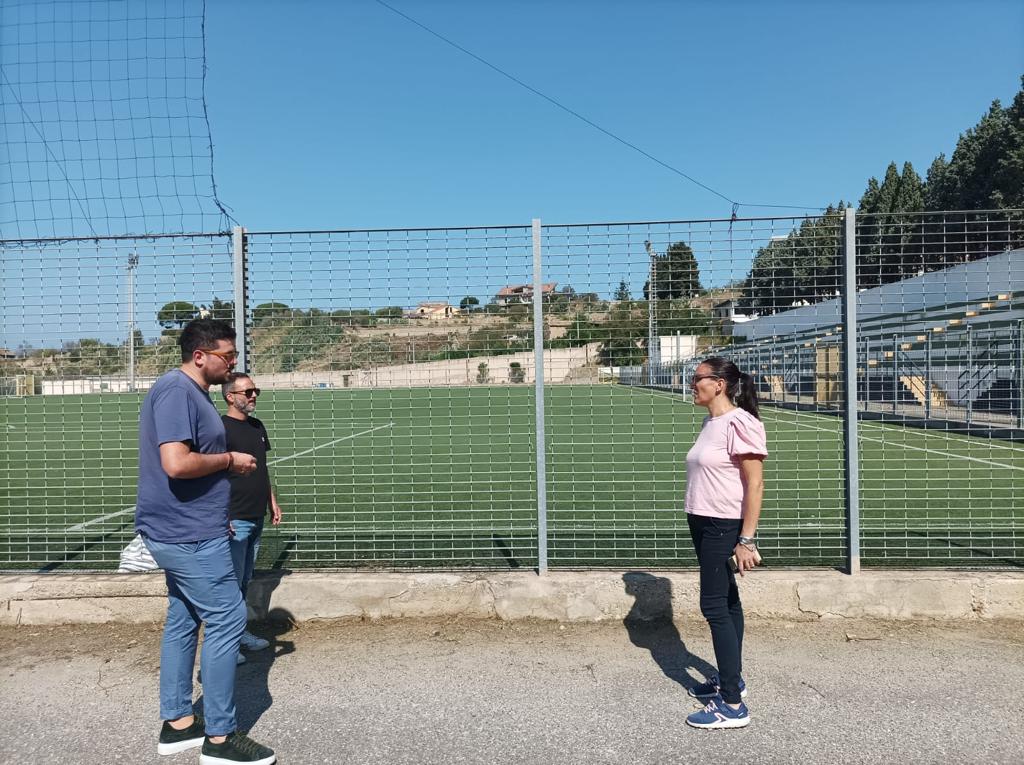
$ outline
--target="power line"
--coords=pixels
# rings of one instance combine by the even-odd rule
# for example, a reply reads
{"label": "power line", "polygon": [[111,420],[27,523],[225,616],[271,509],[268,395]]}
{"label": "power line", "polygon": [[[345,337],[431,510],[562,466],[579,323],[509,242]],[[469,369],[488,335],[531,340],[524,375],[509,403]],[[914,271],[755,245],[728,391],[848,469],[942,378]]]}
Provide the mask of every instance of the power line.
{"label": "power line", "polygon": [[390,5],[382,0],[374,0],[380,5],[489,68],[518,85],[623,145],[633,150],[662,167],[728,202],[735,207],[753,207],[791,209],[825,209],[819,206],[803,205],[759,204],[738,202],[670,164],[656,157],[629,141],[614,133],[541,91],[469,50],[452,40]]}

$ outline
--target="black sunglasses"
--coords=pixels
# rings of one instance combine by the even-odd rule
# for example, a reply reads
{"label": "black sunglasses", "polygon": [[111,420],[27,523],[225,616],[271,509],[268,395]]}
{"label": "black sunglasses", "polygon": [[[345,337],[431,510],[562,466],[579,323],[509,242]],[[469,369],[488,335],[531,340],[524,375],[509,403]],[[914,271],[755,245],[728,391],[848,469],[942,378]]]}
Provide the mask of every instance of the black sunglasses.
{"label": "black sunglasses", "polygon": [[262,391],[258,388],[246,388],[248,389],[241,390],[229,391],[229,393],[237,394],[241,394],[248,398],[249,397],[258,397]]}
{"label": "black sunglasses", "polygon": [[711,374],[706,374],[704,375],[696,375],[692,376],[691,381],[694,384],[704,379],[722,379],[720,376]]}

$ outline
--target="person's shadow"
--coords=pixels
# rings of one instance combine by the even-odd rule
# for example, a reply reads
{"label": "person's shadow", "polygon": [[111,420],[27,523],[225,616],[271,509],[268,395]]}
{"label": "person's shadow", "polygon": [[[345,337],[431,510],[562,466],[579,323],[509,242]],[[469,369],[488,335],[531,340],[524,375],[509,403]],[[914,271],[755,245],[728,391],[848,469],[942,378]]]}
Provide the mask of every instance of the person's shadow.
{"label": "person's shadow", "polygon": [[[650,652],[652,658],[666,677],[678,683],[688,690],[703,682],[717,671],[715,667],[687,649],[673,620],[671,581],[645,572],[631,571],[623,575],[626,593],[636,600],[623,622],[633,644]],[[702,678],[694,678],[690,673],[691,669],[701,674]]]}
{"label": "person's shadow", "polygon": [[[273,699],[269,689],[269,676],[271,668],[277,658],[293,652],[295,648],[292,641],[282,639],[287,633],[297,628],[293,616],[285,609],[269,607],[271,593],[279,584],[286,571],[258,573],[249,583],[247,602],[259,624],[247,630],[271,642],[267,649],[243,652],[246,657],[246,663],[236,667],[235,698],[237,727],[239,731],[248,732],[272,705]],[[203,714],[203,693],[193,703],[194,712]],[[197,684],[202,685],[201,670],[197,675]]]}
{"label": "person's shadow", "polygon": [[271,646],[260,651],[245,651],[246,663],[237,667],[235,695],[238,730],[248,731],[273,704],[269,680],[271,670],[276,660],[295,651],[294,642],[284,638],[297,627],[292,614],[284,608],[270,608],[271,595],[288,571],[278,570],[258,573],[249,584],[248,601],[259,623],[249,629],[252,633],[269,641]]}

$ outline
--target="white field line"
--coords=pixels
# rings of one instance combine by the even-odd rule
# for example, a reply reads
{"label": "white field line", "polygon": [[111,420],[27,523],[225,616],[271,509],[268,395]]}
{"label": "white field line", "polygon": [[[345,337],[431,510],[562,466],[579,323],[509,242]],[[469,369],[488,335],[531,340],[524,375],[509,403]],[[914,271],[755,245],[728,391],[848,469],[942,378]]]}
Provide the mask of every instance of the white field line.
{"label": "white field line", "polygon": [[[687,404],[694,408],[698,408],[692,402],[686,399],[680,394],[675,394],[662,391],[643,388],[638,388],[634,386],[628,386],[625,392],[629,394],[645,394],[645,397],[665,398],[680,403]],[[612,390],[616,390],[625,386],[617,386]]]}
{"label": "white field line", "polygon": [[269,461],[267,466],[278,464],[285,461],[299,457],[317,450],[331,446],[337,443],[381,430],[387,428],[393,427],[394,423],[393,421],[386,424],[343,437],[334,440],[297,453]]}
{"label": "white field line", "polygon": [[[828,416],[773,407],[766,407],[766,411],[785,413],[818,421],[827,422],[837,421],[836,419]],[[972,440],[972,437],[930,429],[921,429],[921,432],[931,436],[939,436],[949,439],[957,439],[957,442],[978,445],[977,439]],[[886,432],[894,432],[893,426],[899,423],[882,424],[868,421],[859,421],[858,427],[867,427],[876,428]],[[991,443],[982,448],[1002,449],[1017,453],[1024,454],[1024,448],[1018,448],[1010,444],[996,443]],[[837,432],[841,433],[841,425]]]}
{"label": "white field line", "polygon": [[[645,393],[649,396],[669,399],[696,407],[693,403],[680,395],[646,389],[637,389],[630,387],[629,392]],[[977,440],[973,440],[968,436],[930,429],[923,430],[927,435],[938,436],[948,439],[956,439],[957,442],[978,445]],[[823,415],[764,406],[762,412],[782,412],[819,421],[833,421]],[[1010,444],[990,443],[985,448],[1006,450],[1017,453],[1024,453],[1024,448],[1018,448]],[[859,421],[858,427],[865,427],[876,428],[888,432],[892,432],[892,428],[886,425],[867,421]]]}
{"label": "white field line", "polygon": [[[952,457],[1015,470],[1024,470],[1024,467],[1005,464],[974,457],[904,444],[894,440],[879,439],[860,434],[859,439]],[[761,412],[765,414],[769,413],[780,416],[785,414],[812,419],[816,421],[825,421],[824,416],[792,410],[780,409],[772,407],[762,407]],[[666,398],[696,406],[676,395],[657,391],[642,389],[636,392],[643,392],[652,397]],[[877,423],[867,422],[859,422],[858,427],[866,426],[880,429],[886,432],[892,432],[889,427]],[[830,429],[801,424],[801,426],[838,435],[842,432],[841,428]],[[1021,454],[1024,450],[1015,448],[1011,445],[999,444],[990,444],[989,447],[1004,449]],[[940,435],[946,438],[952,438],[957,434],[947,434],[930,430],[922,430],[929,435]],[[960,436],[964,443],[973,444],[977,443],[964,437]],[[628,389],[632,392],[633,388]]]}
{"label": "white field line", "polygon": [[[295,454],[285,456],[268,462],[268,466],[276,464],[305,455],[317,450],[322,449],[343,441],[348,440],[394,426],[394,421],[389,423],[340,438],[311,448]],[[133,505],[121,510],[72,526],[65,530],[65,534],[82,531],[92,525],[135,511],[137,506]]]}
{"label": "white field line", "polygon": [[[1011,465],[964,455],[904,444],[889,440],[879,439],[859,434],[859,440],[869,441],[886,445],[954,458],[961,459],[1011,470],[1024,471],[1024,466]],[[807,424],[803,424],[799,426],[840,436],[840,431],[835,429],[823,428]],[[780,413],[772,411],[773,416]],[[787,422],[784,420],[776,420],[776,422]]]}
{"label": "white field line", "polygon": [[76,532],[85,530],[89,526],[135,511],[135,504],[129,507],[79,524],[74,525],[65,530],[67,532]]}

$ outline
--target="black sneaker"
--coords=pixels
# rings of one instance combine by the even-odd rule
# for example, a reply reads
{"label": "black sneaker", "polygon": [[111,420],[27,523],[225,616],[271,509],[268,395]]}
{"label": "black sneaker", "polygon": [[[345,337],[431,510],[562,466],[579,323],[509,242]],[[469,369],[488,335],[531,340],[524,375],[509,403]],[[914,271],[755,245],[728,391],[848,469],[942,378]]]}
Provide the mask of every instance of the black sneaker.
{"label": "black sneaker", "polygon": [[168,721],[164,721],[159,735],[158,750],[158,755],[170,755],[179,753],[202,745],[205,737],[204,728],[205,723],[202,717],[197,714],[192,724],[186,728],[179,730],[172,727]]}
{"label": "black sneaker", "polygon": [[203,740],[200,761],[200,765],[232,765],[236,763],[247,763],[251,765],[273,765],[276,761],[276,755],[272,750],[259,744],[241,733],[236,732],[228,735],[225,741],[219,744],[211,743],[208,736]]}

